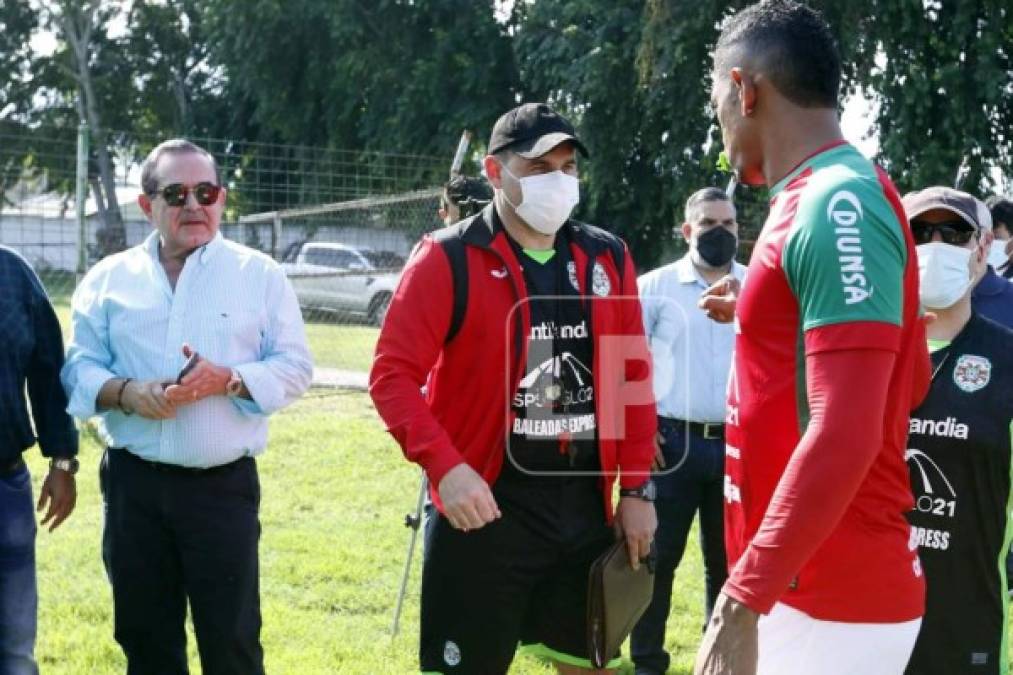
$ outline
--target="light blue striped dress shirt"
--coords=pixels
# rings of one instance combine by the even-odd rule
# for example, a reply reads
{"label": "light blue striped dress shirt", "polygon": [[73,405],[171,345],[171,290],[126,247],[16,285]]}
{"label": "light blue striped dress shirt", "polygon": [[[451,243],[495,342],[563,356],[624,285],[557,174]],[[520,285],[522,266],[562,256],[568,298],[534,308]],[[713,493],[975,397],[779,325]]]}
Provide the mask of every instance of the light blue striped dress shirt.
{"label": "light blue striped dress shirt", "polygon": [[[81,420],[98,414],[98,432],[107,446],[124,448],[145,459],[190,467],[211,467],[263,452],[267,442],[267,416],[297,399],[311,384],[312,365],[299,306],[291,285],[277,263],[261,253],[224,239],[220,234],[187,258],[174,292],[158,258],[159,239],[157,230],[138,246],[106,258],[90,270],[76,290],[72,300],[73,335],[61,377],[70,401],[68,411]],[[181,348],[184,342],[218,365],[236,368],[254,400],[215,396],[177,408],[175,419],[153,420],[115,410],[96,411],[97,393],[110,377],[174,380],[184,363]]]}
{"label": "light blue striped dress shirt", "polygon": [[[698,306],[700,294],[709,286],[695,269],[688,254],[677,261],[638,277],[638,287],[643,309],[645,330],[650,346],[654,369],[654,391],[659,415],[672,418],[705,423],[723,423],[725,417],[726,391],[734,342],[733,323],[721,324],[709,319]],[[746,267],[733,261],[732,272],[738,280],[744,279]]]}

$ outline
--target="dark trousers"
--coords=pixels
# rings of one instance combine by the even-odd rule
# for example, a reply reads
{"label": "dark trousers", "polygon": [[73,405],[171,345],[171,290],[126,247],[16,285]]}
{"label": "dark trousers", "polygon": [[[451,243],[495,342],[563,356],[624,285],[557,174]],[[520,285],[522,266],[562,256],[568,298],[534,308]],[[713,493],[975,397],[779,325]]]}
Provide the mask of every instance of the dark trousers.
{"label": "dark trousers", "polygon": [[657,558],[653,600],[631,634],[631,654],[638,673],[665,673],[670,663],[670,656],[664,649],[665,624],[669,613],[675,571],[681,560],[695,514],[700,513],[700,537],[705,573],[705,609],[707,618],[727,577],[727,568],[723,532],[724,439],[705,439],[696,432],[688,432],[680,422],[659,416],[659,430],[664,438],[663,451],[666,468],[654,477],[657,488],[656,508],[658,523],[655,539]]}
{"label": "dark trousers", "polygon": [[127,658],[127,675],[186,675],[188,671],[184,622],[189,600],[203,674],[207,675],[258,675],[263,673],[263,653],[259,640],[260,624],[258,556],[260,487],[254,460],[248,457],[225,466],[197,473],[154,466],[123,450],[108,449],[100,467],[100,480],[105,506],[103,557],[113,591],[115,635]]}
{"label": "dark trousers", "polygon": [[37,624],[37,589],[35,555],[36,524],[31,479],[27,467],[22,464],[12,471],[8,468],[12,463],[8,460],[0,471],[0,675],[38,675],[38,669],[33,655]]}
{"label": "dark trousers", "polygon": [[[1007,555],[1006,561],[1007,579],[1013,579],[1013,545]],[[1013,593],[1011,593],[1011,598],[1013,598]]]}

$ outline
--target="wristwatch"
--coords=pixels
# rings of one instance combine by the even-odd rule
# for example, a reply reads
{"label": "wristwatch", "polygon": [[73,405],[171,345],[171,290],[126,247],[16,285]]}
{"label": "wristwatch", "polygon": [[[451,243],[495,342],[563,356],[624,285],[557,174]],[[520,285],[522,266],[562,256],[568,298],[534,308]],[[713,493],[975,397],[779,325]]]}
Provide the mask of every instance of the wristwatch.
{"label": "wristwatch", "polygon": [[243,387],[243,381],[241,376],[236,369],[232,368],[230,378],[227,383],[226,390],[227,395],[231,397],[236,397],[240,395]]}
{"label": "wristwatch", "polygon": [[77,473],[79,469],[79,461],[75,456],[70,458],[52,458],[50,464],[50,468],[64,471],[73,475]]}
{"label": "wristwatch", "polygon": [[650,502],[655,501],[656,495],[656,487],[652,479],[647,479],[638,488],[623,488],[619,490],[620,497],[632,497],[639,498],[645,501]]}

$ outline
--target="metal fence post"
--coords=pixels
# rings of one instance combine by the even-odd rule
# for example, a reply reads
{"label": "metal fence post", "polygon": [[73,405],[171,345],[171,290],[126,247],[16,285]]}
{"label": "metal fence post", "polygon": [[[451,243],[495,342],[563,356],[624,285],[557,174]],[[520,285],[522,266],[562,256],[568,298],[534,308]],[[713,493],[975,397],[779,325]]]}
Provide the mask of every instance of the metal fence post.
{"label": "metal fence post", "polygon": [[85,202],[87,197],[88,172],[89,134],[88,124],[81,120],[78,129],[76,175],[76,200],[75,207],[77,226],[77,250],[78,256],[76,274],[78,283],[80,282],[87,270],[88,261]]}
{"label": "metal fence post", "polygon": [[271,255],[274,260],[279,260],[279,248],[281,244],[282,232],[282,219],[280,213],[276,212],[274,214],[272,231],[271,246]]}

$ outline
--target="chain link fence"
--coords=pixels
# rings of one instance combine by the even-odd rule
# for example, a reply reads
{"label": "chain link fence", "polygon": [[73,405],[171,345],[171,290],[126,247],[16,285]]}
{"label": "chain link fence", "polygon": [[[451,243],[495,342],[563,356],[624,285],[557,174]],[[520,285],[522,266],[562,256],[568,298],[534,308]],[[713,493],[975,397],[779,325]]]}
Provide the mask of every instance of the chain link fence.
{"label": "chain link fence", "polygon": [[[222,227],[223,236],[262,251],[279,261],[292,282],[303,310],[315,363],[325,381],[361,381],[370,364],[379,324],[408,253],[422,234],[438,227],[439,192],[447,174],[450,158],[329,150],[304,146],[255,143],[226,139],[191,138],[215,156],[228,192]],[[0,128],[0,243],[21,253],[41,275],[65,328],[69,332],[69,302],[79,274],[104,256],[102,229],[110,222],[111,198],[102,188],[94,160],[90,158],[83,221],[76,217],[77,129],[39,129],[14,133]],[[129,247],[140,243],[152,229],[137,203],[142,158],[160,139],[140,139],[113,133],[111,151],[115,158],[115,195],[123,225],[122,238]]]}

